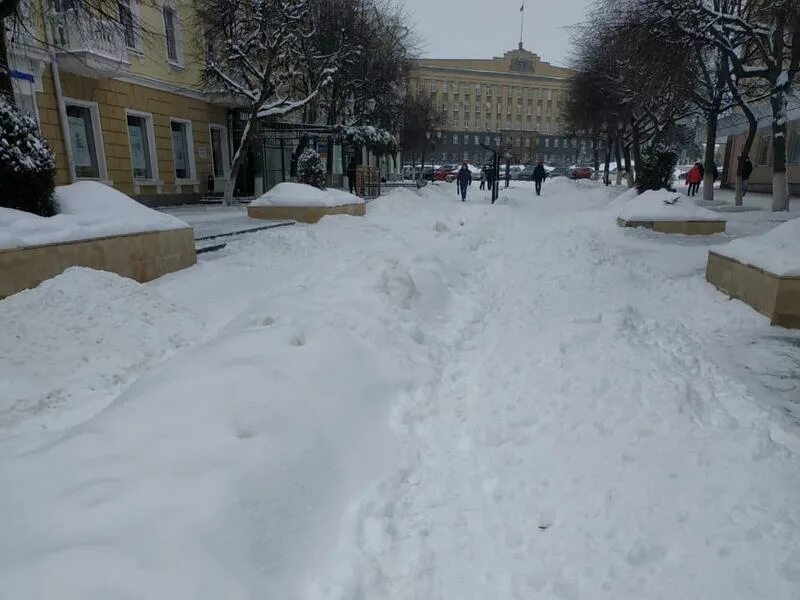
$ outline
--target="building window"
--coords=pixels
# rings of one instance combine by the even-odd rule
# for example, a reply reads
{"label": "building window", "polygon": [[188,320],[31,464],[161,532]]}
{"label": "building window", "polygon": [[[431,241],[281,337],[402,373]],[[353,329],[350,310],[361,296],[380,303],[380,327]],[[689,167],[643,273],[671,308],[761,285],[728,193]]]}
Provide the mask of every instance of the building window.
{"label": "building window", "polygon": [[172,63],[180,64],[179,39],[179,23],[176,10],[166,5],[163,9],[163,13],[166,47],[168,60]]}
{"label": "building window", "polygon": [[212,171],[214,177],[220,179],[227,179],[230,167],[229,150],[227,139],[227,130],[225,126],[211,124],[213,125],[209,125],[210,130]]}
{"label": "building window", "polygon": [[106,175],[100,127],[99,109],[96,103],[65,100],[70,139],[70,146],[72,151],[75,177],[81,179],[105,179]]}
{"label": "building window", "polygon": [[171,130],[175,171],[175,176],[176,180],[191,180],[195,177],[194,153],[191,122],[186,120],[178,119],[171,119]]}
{"label": "building window", "polygon": [[137,25],[131,4],[131,0],[118,0],[118,10],[119,22],[122,28],[125,40],[125,44],[128,49],[136,50],[138,49],[136,25]]}
{"label": "building window", "polygon": [[128,111],[127,116],[127,124],[132,170],[134,180],[156,180],[157,172],[152,115]]}
{"label": "building window", "polygon": [[545,140],[545,147],[548,148],[550,147],[550,140],[551,139],[547,138]]}
{"label": "building window", "polygon": [[769,165],[769,152],[771,141],[771,136],[763,136],[760,138],[757,156],[757,164],[761,166],[765,166]]}
{"label": "building window", "polygon": [[458,145],[459,141],[459,136],[457,135],[453,135],[453,143],[454,145]]}

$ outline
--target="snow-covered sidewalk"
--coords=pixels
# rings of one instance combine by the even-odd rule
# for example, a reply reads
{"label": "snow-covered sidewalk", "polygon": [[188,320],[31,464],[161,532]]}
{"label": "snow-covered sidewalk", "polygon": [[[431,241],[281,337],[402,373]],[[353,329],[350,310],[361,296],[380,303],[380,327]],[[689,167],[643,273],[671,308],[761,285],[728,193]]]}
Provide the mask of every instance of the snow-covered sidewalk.
{"label": "snow-covered sidewalk", "polygon": [[[372,599],[747,599],[794,600],[800,596],[800,449],[796,428],[762,392],[762,381],[741,366],[776,364],[769,338],[798,339],[705,284],[702,272],[706,250],[731,236],[701,240],[619,229],[614,221],[619,209],[602,186],[554,179],[537,199],[528,184],[515,183],[493,207],[475,185],[469,203],[462,204],[449,184],[396,192],[371,204],[366,219],[327,218],[320,223],[247,236],[191,269],[123,294],[106,291],[108,311],[60,310],[62,326],[35,312],[56,291],[76,305],[92,273],[69,272],[39,289],[0,302],[0,319],[13,324],[32,358],[47,330],[66,347],[79,330],[93,331],[108,359],[96,364],[88,351],[83,368],[93,379],[61,377],[62,403],[51,408],[33,400],[48,384],[44,367],[35,373],[43,380],[20,393],[0,447],[0,589],[11,598],[86,598],[339,600]],[[89,390],[95,391],[82,415],[96,409],[105,390],[107,408],[78,426],[50,418],[47,431],[30,432],[30,422],[44,423],[40,414],[83,402]],[[145,353],[115,349],[124,332],[136,348],[143,322],[153,327]],[[131,311],[129,330],[112,309],[145,300],[148,311]],[[0,357],[13,350],[13,337],[0,338]],[[21,366],[0,361],[2,378]],[[177,315],[173,339],[169,320],[151,313]],[[129,285],[104,279],[106,290]]]}

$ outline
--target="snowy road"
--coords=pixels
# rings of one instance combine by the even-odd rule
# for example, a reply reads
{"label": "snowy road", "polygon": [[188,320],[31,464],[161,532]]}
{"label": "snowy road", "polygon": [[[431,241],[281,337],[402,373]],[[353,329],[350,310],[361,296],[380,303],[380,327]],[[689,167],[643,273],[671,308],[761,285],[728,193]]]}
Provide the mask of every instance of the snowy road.
{"label": "snowy road", "polygon": [[[173,318],[157,321],[165,338],[160,362],[156,335],[148,337],[147,362],[100,364],[90,406],[95,407],[99,382],[138,366],[140,377],[117,399],[119,380],[109,389],[109,408],[83,423],[32,435],[24,424],[0,441],[0,557],[0,587],[12,598],[121,598],[319,600],[651,599],[712,600],[796,600],[800,595],[800,448],[796,428],[782,414],[796,387],[783,394],[784,406],[763,396],[762,380],[743,369],[774,362],[769,339],[796,340],[738,302],[730,302],[703,281],[702,266],[709,242],[619,230],[608,190],[558,180],[537,200],[525,184],[508,191],[494,208],[476,195],[471,205],[457,203],[451,185],[426,189],[422,198],[403,190],[372,204],[366,220],[342,218],[241,239],[193,270],[165,278],[135,297],[148,308],[141,323],[153,323],[153,311],[169,311]],[[85,271],[52,282],[70,290],[72,276],[87,284]],[[15,310],[41,299],[36,291],[15,301]],[[188,324],[200,321],[194,342],[186,342]],[[111,302],[127,303],[125,294],[109,294]],[[173,320],[181,346],[168,335]]]}

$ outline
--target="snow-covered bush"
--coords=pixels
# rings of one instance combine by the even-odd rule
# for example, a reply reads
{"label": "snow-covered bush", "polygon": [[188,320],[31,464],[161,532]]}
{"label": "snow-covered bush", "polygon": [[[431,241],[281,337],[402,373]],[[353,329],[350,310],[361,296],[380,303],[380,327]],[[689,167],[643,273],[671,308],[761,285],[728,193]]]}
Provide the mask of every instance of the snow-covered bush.
{"label": "snow-covered bush", "polygon": [[54,197],[55,175],[55,162],[53,153],[39,134],[35,123],[31,118],[22,115],[0,95],[0,207],[15,209],[47,217],[54,215],[59,211]]}
{"label": "snow-covered bush", "polygon": [[673,150],[663,147],[657,147],[642,154],[641,165],[637,165],[637,177],[636,186],[639,192],[643,193],[648,190],[671,189],[674,178],[674,172],[678,160],[678,156]]}
{"label": "snow-covered bush", "polygon": [[320,156],[314,149],[306,148],[298,159],[297,168],[298,182],[321,189],[325,189],[326,179],[326,175],[321,160]]}

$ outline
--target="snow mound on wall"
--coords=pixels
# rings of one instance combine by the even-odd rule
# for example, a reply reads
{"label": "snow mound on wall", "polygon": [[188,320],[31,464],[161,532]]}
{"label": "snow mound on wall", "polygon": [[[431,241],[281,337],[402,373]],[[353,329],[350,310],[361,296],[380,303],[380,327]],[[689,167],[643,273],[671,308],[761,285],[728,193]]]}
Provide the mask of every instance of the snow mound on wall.
{"label": "snow mound on wall", "polygon": [[18,429],[59,429],[83,420],[105,406],[140,372],[201,335],[203,328],[198,318],[168,302],[148,287],[111,273],[83,268],[72,268],[34,288],[0,301],[0,398],[0,432]]}
{"label": "snow mound on wall", "polygon": [[365,200],[341,190],[333,189],[321,190],[309,185],[287,182],[279,184],[250,204],[250,206],[281,206],[304,207],[332,207],[353,204],[363,204]]}
{"label": "snow mound on wall", "polygon": [[666,190],[649,190],[629,200],[618,216],[624,221],[637,222],[672,221],[717,221],[724,220],[719,214],[699,206],[689,197],[679,193]]}
{"label": "snow mound on wall", "polygon": [[713,250],[718,254],[736,260],[741,263],[759,268],[780,277],[800,277],[800,218],[795,218],[759,236],[737,239],[724,246]]}
{"label": "snow mound on wall", "polygon": [[106,185],[91,181],[82,181],[69,185],[56,187],[55,193],[61,212],[54,217],[43,217],[14,209],[0,208],[0,249],[31,246],[145,232],[181,229],[190,226],[176,217],[146,207],[128,196]]}

